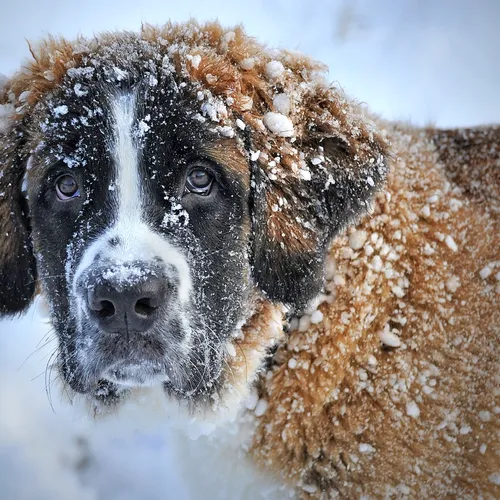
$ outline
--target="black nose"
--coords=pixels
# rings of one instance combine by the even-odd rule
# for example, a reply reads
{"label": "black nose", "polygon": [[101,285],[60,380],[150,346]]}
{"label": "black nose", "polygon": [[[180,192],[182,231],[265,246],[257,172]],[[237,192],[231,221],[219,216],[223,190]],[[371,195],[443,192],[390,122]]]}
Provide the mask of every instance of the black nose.
{"label": "black nose", "polygon": [[111,280],[105,279],[101,276],[90,282],[87,297],[89,313],[97,322],[101,330],[112,333],[127,332],[143,332],[151,328],[157,317],[159,307],[166,302],[167,295],[167,288],[163,281],[155,276],[148,276],[137,282],[123,284],[122,282],[116,284]]}

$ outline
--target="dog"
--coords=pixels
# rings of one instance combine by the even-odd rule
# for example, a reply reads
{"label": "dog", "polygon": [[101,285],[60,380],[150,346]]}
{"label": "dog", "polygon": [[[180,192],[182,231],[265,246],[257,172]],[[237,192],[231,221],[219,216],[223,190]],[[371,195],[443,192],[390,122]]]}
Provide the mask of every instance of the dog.
{"label": "dog", "polygon": [[[0,271],[0,312],[11,316],[26,310],[37,293],[45,297],[58,338],[57,367],[67,390],[88,400],[95,414],[118,410],[139,390],[153,388],[174,404],[180,426],[195,421],[219,435],[245,427],[245,439],[237,439],[231,462],[241,455],[252,481],[277,485],[273,494],[310,498],[413,497],[499,498],[500,494],[499,435],[500,357],[500,127],[455,130],[441,130],[387,122],[367,111],[325,80],[323,65],[297,53],[268,50],[240,29],[193,22],[143,27],[140,33],[114,33],[73,41],[50,38],[32,50],[33,62],[4,83],[0,99]],[[207,438],[213,451],[226,445]],[[230,476],[213,477],[222,485]],[[224,468],[214,459],[214,471]]]}

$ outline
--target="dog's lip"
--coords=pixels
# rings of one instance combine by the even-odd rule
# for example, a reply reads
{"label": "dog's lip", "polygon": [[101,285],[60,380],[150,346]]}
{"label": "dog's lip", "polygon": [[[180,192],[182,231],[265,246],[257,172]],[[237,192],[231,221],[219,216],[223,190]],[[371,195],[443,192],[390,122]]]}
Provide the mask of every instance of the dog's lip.
{"label": "dog's lip", "polygon": [[139,360],[135,359],[133,360],[122,360],[113,363],[105,369],[99,378],[107,380],[116,384],[129,387],[148,386],[168,382],[170,379],[166,372],[165,367],[161,365],[153,360],[147,359]]}

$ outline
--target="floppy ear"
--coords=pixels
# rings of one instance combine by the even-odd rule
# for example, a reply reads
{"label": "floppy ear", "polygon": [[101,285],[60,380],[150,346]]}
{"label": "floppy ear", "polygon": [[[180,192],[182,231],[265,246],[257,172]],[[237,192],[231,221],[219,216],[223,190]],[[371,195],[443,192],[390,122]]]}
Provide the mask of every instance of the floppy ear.
{"label": "floppy ear", "polygon": [[26,158],[21,151],[24,139],[24,135],[22,131],[15,127],[4,132],[0,131],[0,315],[7,315],[21,312],[28,307],[34,295],[35,287],[36,266],[31,243],[27,203],[21,192],[23,178],[26,171]]}
{"label": "floppy ear", "polygon": [[269,299],[284,303],[297,311],[303,309],[320,292],[323,285],[325,257],[329,244],[334,237],[368,211],[375,193],[384,183],[386,176],[385,160],[388,149],[387,143],[360,117],[341,123],[315,103],[322,111],[316,114],[310,113],[302,134],[294,144],[280,138],[266,139],[267,151],[272,154],[260,155],[258,161],[253,163],[252,201],[253,223],[253,272],[256,283]]}

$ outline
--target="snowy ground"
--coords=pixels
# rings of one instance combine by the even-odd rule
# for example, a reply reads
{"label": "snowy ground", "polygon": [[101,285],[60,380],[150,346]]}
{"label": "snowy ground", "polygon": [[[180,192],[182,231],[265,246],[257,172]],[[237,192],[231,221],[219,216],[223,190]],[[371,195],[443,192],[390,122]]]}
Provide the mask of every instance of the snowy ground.
{"label": "snowy ground", "polygon": [[[471,2],[460,0],[422,1],[318,0],[314,2],[256,0],[240,6],[234,1],[185,0],[181,2],[113,0],[107,1],[88,0],[84,2],[46,0],[42,2],[24,0],[3,5],[0,21],[0,73],[11,74],[28,54],[25,38],[34,41],[47,32],[71,36],[113,29],[137,29],[141,22],[161,23],[169,18],[180,21],[193,17],[203,20],[218,18],[225,24],[245,23],[246,31],[271,45],[301,50],[329,64],[331,80],[338,81],[353,96],[368,103],[373,110],[388,118],[410,120],[418,124],[434,123],[443,126],[461,126],[500,121],[500,100],[497,93],[500,70],[497,52],[500,45],[500,2],[486,0]],[[183,482],[176,472],[176,458],[171,455],[164,429],[148,422],[119,416],[98,424],[89,421],[63,401],[63,397],[54,389],[52,393],[53,412],[45,390],[45,366],[56,344],[36,307],[21,319],[0,322],[0,497],[11,500],[81,500],[92,499],[119,500],[188,498]]]}

